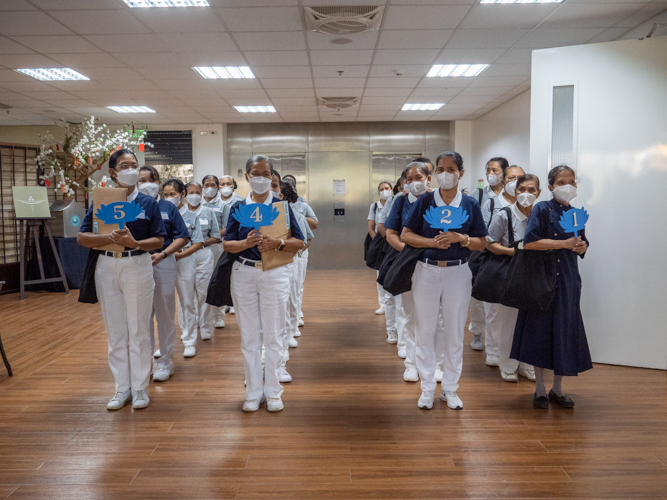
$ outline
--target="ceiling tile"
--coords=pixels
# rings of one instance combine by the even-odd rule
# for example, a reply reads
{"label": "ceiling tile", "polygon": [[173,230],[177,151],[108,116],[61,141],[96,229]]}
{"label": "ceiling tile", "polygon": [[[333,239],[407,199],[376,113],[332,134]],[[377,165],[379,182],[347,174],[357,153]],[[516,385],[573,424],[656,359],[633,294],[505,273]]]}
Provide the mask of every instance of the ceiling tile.
{"label": "ceiling tile", "polygon": [[360,87],[356,88],[349,88],[345,87],[341,88],[337,87],[335,88],[322,88],[316,89],[316,95],[320,97],[349,97],[351,96],[358,97],[362,96],[363,92],[363,88]]}
{"label": "ceiling tile", "polygon": [[661,1],[655,1],[649,4],[646,4],[635,12],[615,24],[614,27],[620,27],[631,28],[635,27],[657,15],[667,12],[667,6],[663,0]]}
{"label": "ceiling tile", "polygon": [[602,31],[602,29],[590,28],[582,28],[578,29],[562,28],[558,29],[548,28],[536,28],[521,39],[515,46],[517,48],[548,48],[552,47],[573,45],[586,43]]}
{"label": "ceiling tile", "polygon": [[236,51],[237,47],[229,34],[225,33],[178,33],[160,34],[160,38],[171,48],[178,53],[203,51],[204,52],[229,51]]}
{"label": "ceiling tile", "polygon": [[97,53],[93,54],[54,54],[49,56],[62,65],[77,70],[84,74],[86,68],[93,68],[102,67],[106,68],[113,67],[122,67],[126,65],[123,62],[119,61],[106,53]]}
{"label": "ceiling tile", "polygon": [[187,65],[192,67],[197,66],[243,66],[247,65],[246,60],[240,52],[204,51],[193,51],[191,52],[180,52],[179,55]]}
{"label": "ceiling tile", "polygon": [[95,106],[95,103],[90,102],[83,99],[77,99],[74,98],[70,99],[56,99],[52,100],[48,99],[44,101],[54,106],[63,108],[76,107]]}
{"label": "ceiling tile", "polygon": [[341,78],[335,77],[333,78],[315,78],[315,87],[320,89],[327,88],[363,88],[366,82],[366,78]]}
{"label": "ceiling tile", "polygon": [[104,82],[105,86],[111,89],[120,91],[131,90],[160,90],[157,84],[149,80],[113,80]]}
{"label": "ceiling tile", "polygon": [[478,76],[470,83],[470,87],[484,87],[507,86],[512,86],[520,84],[524,82],[528,78],[525,76],[506,76],[488,77]]}
{"label": "ceiling tile", "polygon": [[417,50],[377,50],[373,62],[378,65],[407,64],[431,64],[439,53],[439,49],[421,49]]}
{"label": "ceiling tile", "polygon": [[[377,41],[379,31],[371,31],[350,35],[338,35],[307,31],[306,34],[307,43],[310,50],[353,50],[374,49]],[[343,44],[335,44],[330,41],[340,39],[341,37],[351,41],[351,43]]]}
{"label": "ceiling tile", "polygon": [[162,9],[135,9],[131,12],[152,31],[158,33],[192,33],[215,32],[225,31],[224,27],[212,8],[166,8]]}
{"label": "ceiling tile", "polygon": [[420,78],[404,77],[397,76],[393,78],[385,78],[373,77],[369,78],[367,83],[367,87],[413,87],[419,83]]}
{"label": "ceiling tile", "polygon": [[218,95],[219,95],[225,99],[243,98],[254,99],[267,99],[268,97],[267,93],[261,89],[223,89],[218,91]]}
{"label": "ceiling tile", "polygon": [[232,31],[237,32],[270,31],[299,31],[303,30],[302,16],[298,8],[294,7],[264,7],[260,8],[222,8],[218,9],[226,26]]}
{"label": "ceiling tile", "polygon": [[49,85],[54,88],[68,92],[80,90],[107,90],[110,88],[107,83],[104,83],[92,80],[87,80],[83,81],[53,81],[49,82]]}
{"label": "ceiling tile", "polygon": [[383,30],[378,48],[381,49],[425,49],[436,48],[441,49],[445,44],[454,31],[452,30]]}
{"label": "ceiling tile", "polygon": [[255,79],[241,79],[203,80],[210,88],[215,89],[257,89],[261,87],[259,81]]}
{"label": "ceiling tile", "polygon": [[37,33],[44,35],[60,35],[71,34],[71,31],[58,22],[41,12],[3,12],[0,18],[0,33],[7,36],[20,35],[33,35]]}
{"label": "ceiling tile", "polygon": [[306,51],[246,51],[243,53],[251,66],[269,66],[292,65],[308,65],[308,57]]}
{"label": "ceiling tile", "polygon": [[132,69],[123,67],[124,68],[90,68],[86,69],[86,76],[92,79],[97,80],[140,80],[145,77]]}
{"label": "ceiling tile", "polygon": [[291,32],[286,31],[282,32],[263,32],[241,33],[235,33],[234,38],[242,51],[251,50],[265,50],[269,51],[276,50],[306,50],[306,43],[302,32]]}
{"label": "ceiling tile", "polygon": [[313,88],[313,83],[312,79],[308,78],[280,79],[270,79],[264,78],[260,80],[263,87],[267,89],[272,88]]}
{"label": "ceiling tile", "polygon": [[[168,99],[173,96],[168,92],[163,90],[122,90],[122,95],[131,99],[144,101],[148,104],[150,104],[149,101],[157,99]],[[85,98],[92,99],[91,98],[84,95],[80,96]]]}
{"label": "ceiling tile", "polygon": [[156,36],[151,34],[124,34],[123,36],[102,34],[103,35],[90,35],[85,37],[90,41],[108,52],[151,52],[168,51],[171,49]]}
{"label": "ceiling tile", "polygon": [[82,37],[71,35],[63,35],[61,36],[28,36],[16,37],[14,40],[34,50],[45,54],[86,53],[90,53],[103,52],[99,48],[95,46]]}
{"label": "ceiling tile", "polygon": [[463,5],[454,5],[444,6],[440,5],[432,6],[403,6],[391,5],[386,11],[384,23],[384,29],[422,30],[429,29],[455,29],[463,19],[470,8],[469,6]]}
{"label": "ceiling tile", "polygon": [[385,104],[381,105],[366,104],[362,104],[360,108],[360,112],[386,111],[399,111],[403,104],[395,104],[389,105]]}
{"label": "ceiling tile", "polygon": [[310,67],[306,66],[257,66],[253,65],[252,70],[256,77],[261,79],[264,78],[310,78],[311,74]]}
{"label": "ceiling tile", "polygon": [[599,43],[613,41],[628,31],[628,28],[622,27],[624,28],[608,28],[603,31],[591,39],[588,43]]}
{"label": "ceiling tile", "polygon": [[313,88],[307,88],[299,89],[289,88],[287,89],[267,89],[266,92],[270,98],[313,98],[315,94]]}
{"label": "ceiling tile", "polygon": [[152,67],[156,66],[168,68],[173,67],[185,67],[192,71],[190,67],[177,55],[171,52],[155,52],[151,53],[147,52],[142,52],[138,53],[132,52],[127,53],[117,53],[111,54],[117,59],[130,67]]}
{"label": "ceiling tile", "polygon": [[124,4],[120,2],[110,2],[107,0],[31,0],[33,4],[42,9],[49,10],[66,10],[89,9],[120,9],[124,8]]}
{"label": "ceiling tile", "polygon": [[[363,65],[356,66],[346,65],[335,65],[331,66],[313,66],[313,76],[317,78],[343,77],[348,78],[364,78],[368,76],[369,66]],[[342,75],[337,74],[339,71],[343,71]]]}
{"label": "ceiling tile", "polygon": [[542,28],[604,28],[609,27],[629,16],[642,7],[640,3],[620,3],[604,2],[604,4],[582,4],[578,5],[565,3],[539,26]]}
{"label": "ceiling tile", "polygon": [[[200,105],[205,101],[207,101],[212,105],[227,105],[223,102],[223,97],[218,93],[211,89],[197,90],[197,92],[193,92],[188,89],[174,89],[169,90],[169,94],[173,97],[177,99],[185,105],[192,106],[193,104]],[[245,90],[242,92],[254,92],[258,90]],[[229,90],[226,92],[241,92],[237,90]]]}
{"label": "ceiling tile", "polygon": [[282,110],[288,107],[302,107],[308,105],[312,106],[314,108],[316,107],[316,103],[314,99],[304,98],[272,98],[271,100],[275,106],[280,106]]}
{"label": "ceiling tile", "polygon": [[153,82],[162,89],[167,90],[187,90],[191,92],[198,92],[202,90],[211,90],[211,88],[206,81],[202,79],[194,80],[172,80],[156,78],[153,78]]}
{"label": "ceiling tile", "polygon": [[508,50],[497,59],[494,64],[531,64],[532,58],[532,49],[519,49],[513,48]]}
{"label": "ceiling tile", "polygon": [[26,54],[33,53],[33,51],[8,38],[0,36],[0,54]]}
{"label": "ceiling tile", "polygon": [[25,54],[21,55],[0,55],[0,66],[13,69],[26,68],[38,68],[61,67],[62,65],[47,57],[39,54]]}
{"label": "ceiling tile", "polygon": [[29,4],[24,0],[4,0],[0,5],[0,11],[26,10],[35,10],[35,7]]}
{"label": "ceiling tile", "polygon": [[525,29],[460,29],[456,31],[447,44],[447,48],[450,49],[503,48],[509,48],[524,36],[529,31]]}
{"label": "ceiling tile", "polygon": [[314,51],[310,50],[311,59],[312,65],[359,65],[370,64],[374,52],[370,50],[354,50],[344,51],[330,50]]}
{"label": "ceiling tile", "polygon": [[497,76],[512,76],[521,75],[530,76],[531,72],[531,64],[506,64],[494,63],[487,68],[482,74],[484,77]]}
{"label": "ceiling tile", "polygon": [[393,77],[397,76],[410,77],[418,77],[420,78],[426,75],[432,64],[420,65],[378,65],[374,64],[371,69],[370,76],[375,77]]}
{"label": "ceiling tile", "polygon": [[269,106],[273,103],[267,98],[262,98],[258,99],[252,98],[224,98],[228,103],[233,106],[239,105],[256,106]]}
{"label": "ceiling tile", "polygon": [[362,105],[398,105],[402,106],[406,101],[406,97],[381,97],[365,96],[362,100]]}
{"label": "ceiling tile", "polygon": [[438,77],[434,77],[432,78],[425,78],[420,81],[418,88],[438,88],[461,87],[459,88],[467,87],[476,78],[460,77],[446,77],[442,78]]}
{"label": "ceiling tile", "polygon": [[366,88],[364,92],[364,97],[406,97],[410,95],[412,91],[412,89],[408,87],[402,88],[393,88]]}
{"label": "ceiling tile", "polygon": [[432,97],[447,98],[451,97],[460,93],[463,89],[459,87],[455,87],[451,88],[417,88],[412,92],[411,97]]}
{"label": "ceiling tile", "polygon": [[459,28],[470,29],[484,29],[491,28],[498,29],[521,28],[533,28],[560,7],[558,4],[524,5],[519,4],[515,5],[508,5],[492,4],[482,5],[478,4],[473,6],[459,26]]}
{"label": "ceiling tile", "polygon": [[479,104],[485,104],[490,102],[494,100],[496,96],[473,95],[469,95],[465,96],[460,94],[451,99],[447,105],[460,104],[472,104],[470,103]]}
{"label": "ceiling tile", "polygon": [[510,91],[514,87],[508,86],[499,86],[497,87],[468,87],[461,90],[457,95],[464,96],[477,96],[482,95],[498,97]]}
{"label": "ceiling tile", "polygon": [[105,34],[112,34],[116,36],[123,34],[136,34],[147,33],[149,30],[145,27],[132,16],[129,11],[120,9],[104,11],[102,20],[100,11],[92,10],[54,11],[50,14],[63,24],[67,26],[77,33],[82,34],[100,35]]}
{"label": "ceiling tile", "polygon": [[489,64],[494,62],[506,52],[506,49],[483,48],[484,49],[468,49],[464,48],[460,49],[455,49],[445,48],[434,61],[435,64],[476,63],[474,64],[484,63]]}
{"label": "ceiling tile", "polygon": [[[315,104],[315,101],[311,101],[313,105],[280,105],[276,104],[278,107],[278,111],[282,113],[308,113],[317,112],[318,108]],[[307,102],[304,99],[303,103]]]}
{"label": "ceiling tile", "polygon": [[136,67],[135,70],[147,78],[155,81],[166,80],[184,80],[200,82],[205,85],[205,81],[202,77],[189,67],[148,67],[144,68],[140,67]]}

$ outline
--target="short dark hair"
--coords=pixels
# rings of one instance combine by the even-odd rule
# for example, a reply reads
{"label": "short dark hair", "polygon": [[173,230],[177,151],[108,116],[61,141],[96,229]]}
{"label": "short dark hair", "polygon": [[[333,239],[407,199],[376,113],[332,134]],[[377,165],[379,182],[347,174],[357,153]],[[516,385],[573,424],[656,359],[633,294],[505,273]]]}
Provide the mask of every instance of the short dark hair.
{"label": "short dark hair", "polygon": [[540,189],[540,181],[538,176],[528,173],[530,174],[525,174],[519,177],[516,182],[516,185],[515,189],[519,189],[518,188],[521,184],[525,182],[534,181],[538,190]]}
{"label": "short dark hair", "polygon": [[397,195],[402,184],[404,184],[407,179],[406,178],[404,174],[402,174],[397,181],[392,191],[394,195]]}
{"label": "short dark hair", "polygon": [[160,183],[160,179],[158,171],[152,166],[143,166],[140,168],[140,172],[142,171],[146,171],[150,173],[151,179],[154,182],[158,184]]}
{"label": "short dark hair", "polygon": [[272,174],[274,170],[272,160],[268,156],[262,155],[253,155],[246,163],[246,173],[249,174],[251,170],[253,164],[259,162],[266,162],[269,164]]}
{"label": "short dark hair", "polygon": [[487,161],[486,166],[487,168],[490,162],[496,162],[500,163],[501,168],[504,175],[505,170],[509,167],[509,163],[507,159],[503,157],[494,157]]}
{"label": "short dark hair", "polygon": [[283,179],[288,179],[288,178],[293,180],[296,184],[296,180],[295,176],[291,175],[292,174],[288,174],[284,176]]}
{"label": "short dark hair", "polygon": [[419,169],[424,175],[428,177],[429,174],[428,167],[425,162],[421,162],[417,160],[416,160],[411,163],[407,165],[403,173],[403,176],[407,177],[407,173],[411,168],[415,167]]}
{"label": "short dark hair", "polygon": [[169,186],[173,187],[175,191],[176,191],[180,194],[184,192],[185,191],[185,187],[183,182],[179,179],[174,178],[167,181],[163,184],[163,189],[168,186]]}
{"label": "short dark hair", "polygon": [[208,175],[206,175],[202,180],[202,185],[209,179],[213,179],[218,187],[219,185],[219,180],[217,176],[210,174]]}
{"label": "short dark hair", "polygon": [[286,182],[281,182],[280,186],[282,195],[283,195],[283,200],[290,203],[294,203],[298,201],[298,197],[296,193],[290,183]]}
{"label": "short dark hair", "polygon": [[135,154],[132,150],[128,149],[121,149],[116,151],[110,156],[109,161],[109,168],[115,170],[118,160],[119,157],[124,155],[129,154],[135,157],[135,161],[137,158]]}
{"label": "short dark hair", "polygon": [[192,182],[188,182],[185,186],[185,191],[188,192],[186,191],[190,188],[188,187],[195,186],[200,187],[200,189],[202,189],[202,185],[195,181],[190,181]]}
{"label": "short dark hair", "polygon": [[276,175],[281,183],[282,183],[282,178],[280,174],[277,170],[272,169],[272,173],[271,171],[272,177]]}
{"label": "short dark hair", "polygon": [[463,170],[463,160],[460,154],[456,152],[452,151],[443,151],[437,158],[435,165],[439,164],[440,160],[446,157],[451,157],[454,161],[459,171]]}
{"label": "short dark hair", "polygon": [[555,167],[550,170],[548,176],[548,180],[549,186],[553,186],[554,183],[558,175],[563,172],[568,172],[572,173],[572,175],[576,177],[575,171],[570,167],[566,165],[562,164]]}
{"label": "short dark hair", "polygon": [[428,158],[422,156],[414,159],[413,162],[427,163],[433,165],[432,161]]}
{"label": "short dark hair", "polygon": [[383,181],[379,183],[378,188],[377,187],[378,192],[380,191],[380,187],[384,184],[386,184],[391,188],[392,188],[392,184],[390,182],[386,181]]}

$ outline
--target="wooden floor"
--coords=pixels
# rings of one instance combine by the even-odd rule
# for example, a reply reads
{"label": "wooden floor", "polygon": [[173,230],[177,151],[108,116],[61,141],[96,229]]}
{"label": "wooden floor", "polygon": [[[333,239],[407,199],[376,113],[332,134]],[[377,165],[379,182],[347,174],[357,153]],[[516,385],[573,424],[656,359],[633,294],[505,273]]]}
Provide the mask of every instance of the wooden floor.
{"label": "wooden floor", "polygon": [[466,348],[460,392],[465,410],[453,412],[437,399],[433,411],[418,410],[419,386],[402,381],[403,366],[393,346],[385,343],[384,318],[373,315],[377,302],[373,272],[309,272],[304,307],[306,326],[287,367],[295,380],[285,386],[283,413],[269,414],[263,406],[257,413],[243,414],[244,380],[239,333],[234,317],[207,342],[199,341],[197,357],[184,360],[180,344],[175,353],[176,374],[169,382],[150,385],[151,405],[146,410],[107,412],[105,404],[115,391],[106,356],[106,337],[98,306],[78,304],[74,294],[30,293],[22,303],[16,295],[0,296],[0,332],[16,375],[10,379],[0,366],[0,499],[48,498],[161,499],[177,498],[384,499],[471,498],[667,498],[667,376],[664,372],[599,365],[576,379],[567,378],[564,387],[576,402],[575,410],[532,409],[533,384],[521,378],[519,385],[502,382],[496,369],[484,366],[484,354]]}

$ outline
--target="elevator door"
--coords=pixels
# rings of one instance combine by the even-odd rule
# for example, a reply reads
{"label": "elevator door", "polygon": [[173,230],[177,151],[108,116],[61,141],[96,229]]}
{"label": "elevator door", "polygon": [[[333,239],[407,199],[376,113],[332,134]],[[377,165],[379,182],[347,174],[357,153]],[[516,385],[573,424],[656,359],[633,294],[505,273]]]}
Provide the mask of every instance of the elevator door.
{"label": "elevator door", "polygon": [[371,187],[371,199],[377,200],[377,188],[381,182],[389,182],[393,187],[407,165],[413,161],[413,159],[422,155],[422,153],[373,153],[372,158]]}
{"label": "elevator door", "polygon": [[296,178],[297,188],[298,195],[308,200],[308,187],[306,171],[306,154],[268,154],[269,158],[271,158],[275,169],[279,172],[281,176],[292,175]]}

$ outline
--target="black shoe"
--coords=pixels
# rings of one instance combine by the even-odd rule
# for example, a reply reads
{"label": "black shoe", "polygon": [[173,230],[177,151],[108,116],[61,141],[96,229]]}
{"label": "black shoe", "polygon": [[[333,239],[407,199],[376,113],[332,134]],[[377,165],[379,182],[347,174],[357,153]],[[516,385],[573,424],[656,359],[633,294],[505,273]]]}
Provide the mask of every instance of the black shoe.
{"label": "black shoe", "polygon": [[569,409],[574,407],[574,401],[566,395],[559,396],[554,393],[553,388],[549,393],[549,399],[557,403],[561,408],[565,408]]}
{"label": "black shoe", "polygon": [[538,397],[535,393],[533,403],[535,408],[540,409],[548,409],[549,405],[549,400],[550,399],[545,396],[540,396]]}

